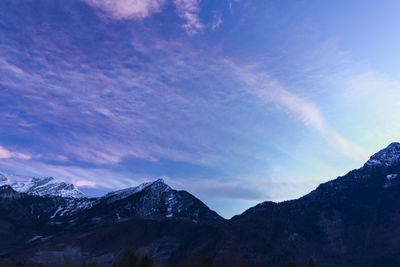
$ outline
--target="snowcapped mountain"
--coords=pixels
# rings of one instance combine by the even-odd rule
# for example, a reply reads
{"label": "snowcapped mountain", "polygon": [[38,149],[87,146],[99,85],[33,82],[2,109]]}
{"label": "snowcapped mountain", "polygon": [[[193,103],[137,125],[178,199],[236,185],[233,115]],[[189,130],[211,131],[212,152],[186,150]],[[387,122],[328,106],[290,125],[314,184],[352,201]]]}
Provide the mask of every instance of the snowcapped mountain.
{"label": "snowcapped mountain", "polygon": [[80,191],[76,186],[72,184],[59,181],[52,177],[37,178],[33,178],[28,181],[11,181],[4,175],[0,173],[0,185],[8,185],[12,187],[16,191],[21,193],[25,193],[30,195],[45,196],[55,196],[67,198],[86,198],[85,194]]}
{"label": "snowcapped mountain", "polygon": [[[202,222],[213,223],[225,221],[218,214],[211,210],[199,200],[187,192],[174,190],[161,179],[151,182],[144,183],[138,186],[111,192],[101,197],[95,198],[88,198],[72,184],[61,182],[52,177],[38,178],[33,178],[25,182],[15,181],[11,181],[4,175],[0,174],[0,186],[9,186],[2,188],[3,195],[23,198],[23,196],[15,193],[22,193],[29,195],[50,198],[54,197],[50,205],[47,203],[45,208],[40,203],[41,208],[36,209],[34,204],[31,209],[31,213],[38,217],[44,218],[45,217],[52,223],[59,223],[67,218],[79,221],[81,223],[95,218],[99,221],[114,220],[118,221],[131,217],[160,218],[177,218],[188,219],[194,222]],[[45,210],[47,214],[41,214],[40,210]],[[35,200],[39,203],[40,199]],[[14,193],[9,191],[17,191]]]}
{"label": "snowcapped mountain", "polygon": [[142,190],[153,183],[150,182],[146,182],[139,185],[140,186],[126,188],[124,189],[115,191],[108,193],[102,197],[108,200],[108,203],[111,203],[130,196],[131,195],[141,191]]}
{"label": "snowcapped mountain", "polygon": [[[166,184],[163,179],[159,179],[153,182],[145,183],[138,186],[109,193],[102,197],[97,199],[94,205],[89,211],[85,212],[85,216],[91,216],[103,221],[110,220],[118,221],[132,217],[155,218],[179,218],[201,223],[219,223],[225,220],[216,213],[211,210],[202,202],[188,192],[175,190]],[[80,216],[78,213],[76,216]]]}
{"label": "snowcapped mountain", "polygon": [[396,142],[392,143],[387,147],[376,153],[367,161],[365,165],[368,166],[378,166],[376,165],[383,166],[391,166],[396,164],[400,162],[400,143]]}
{"label": "snowcapped mountain", "polygon": [[[16,193],[22,193],[29,195],[50,198],[54,197],[50,205],[37,204],[42,208],[36,209],[34,204],[31,208],[31,213],[35,216],[43,218],[46,217],[52,223],[60,223],[68,218],[68,220],[76,220],[76,223],[83,223],[83,221],[91,221],[94,217],[98,221],[114,220],[117,221],[132,217],[159,218],[177,218],[188,219],[194,222],[202,222],[213,223],[225,221],[218,214],[211,210],[199,200],[187,192],[174,190],[161,179],[151,182],[144,183],[138,186],[111,192],[101,197],[95,198],[88,198],[72,184],[58,181],[54,177],[37,178],[33,178],[25,182],[13,182],[4,175],[0,174],[0,186],[3,186],[2,191],[3,195],[24,198]],[[41,214],[40,210],[45,210],[47,214]],[[41,199],[36,199],[36,202],[41,202]]]}

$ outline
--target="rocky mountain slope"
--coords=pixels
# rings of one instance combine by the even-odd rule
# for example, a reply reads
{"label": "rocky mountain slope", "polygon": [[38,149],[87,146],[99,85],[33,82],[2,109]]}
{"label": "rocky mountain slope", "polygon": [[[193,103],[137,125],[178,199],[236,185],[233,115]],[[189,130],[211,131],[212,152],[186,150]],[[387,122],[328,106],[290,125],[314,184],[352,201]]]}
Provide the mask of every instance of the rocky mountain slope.
{"label": "rocky mountain slope", "polygon": [[320,266],[400,266],[400,158],[400,143],[392,143],[386,148],[373,155],[362,167],[336,179],[320,185],[313,191],[299,199],[279,203],[269,202],[263,202],[235,217],[218,229],[219,242],[210,243],[207,239],[198,241],[199,243],[188,249],[180,255],[180,261],[186,257],[186,263],[196,255],[196,248],[209,246],[206,253],[213,256],[215,262],[228,262],[230,266],[284,266],[289,259],[293,259],[299,266],[307,266],[310,256]]}
{"label": "rocky mountain slope", "polygon": [[[113,192],[99,198],[75,197],[67,197],[59,196],[52,186],[49,191],[40,195],[31,192],[37,192],[29,190],[17,192],[8,181],[0,187],[0,263],[1,255],[5,259],[16,257],[21,259],[33,247],[34,251],[39,248],[44,254],[50,243],[51,250],[58,246],[61,239],[63,244],[69,240],[73,242],[80,239],[81,235],[86,236],[81,242],[90,242],[98,238],[98,234],[93,235],[92,239],[87,237],[88,233],[104,232],[104,227],[110,227],[115,230],[110,230],[111,236],[115,238],[116,232],[121,235],[119,231],[122,226],[137,224],[133,230],[135,232],[149,224],[159,225],[164,224],[168,225],[166,229],[174,228],[172,221],[180,220],[177,225],[181,224],[186,227],[192,227],[203,224],[222,224],[225,220],[192,195],[185,191],[177,191],[168,186],[161,178],[160,179],[151,183],[146,183],[136,187]],[[118,241],[115,249],[110,249],[114,254],[122,253],[124,248]],[[40,261],[49,258],[50,266],[58,264],[53,261],[52,256],[42,255]],[[136,241],[142,245],[145,240],[151,240],[151,235]],[[68,237],[76,235],[80,236],[72,240]],[[175,231],[179,233],[180,229],[168,231],[169,234]],[[41,184],[48,184],[47,179]],[[118,237],[119,241],[125,238]],[[32,182],[40,184],[37,180]],[[130,241],[132,237],[126,236]],[[91,242],[89,246],[96,245]],[[176,242],[174,238],[173,246]],[[53,251],[48,253],[53,255]]]}
{"label": "rocky mountain slope", "polygon": [[206,205],[189,193],[185,191],[178,191],[171,188],[161,179],[150,183],[146,183],[134,188],[127,189],[110,193],[99,199],[90,211],[86,212],[86,215],[91,214],[96,214],[96,216],[104,216],[101,218],[108,218],[116,220],[120,220],[127,217],[164,218],[178,218],[190,220],[194,222],[209,223],[220,223],[225,221],[215,212],[210,210]]}

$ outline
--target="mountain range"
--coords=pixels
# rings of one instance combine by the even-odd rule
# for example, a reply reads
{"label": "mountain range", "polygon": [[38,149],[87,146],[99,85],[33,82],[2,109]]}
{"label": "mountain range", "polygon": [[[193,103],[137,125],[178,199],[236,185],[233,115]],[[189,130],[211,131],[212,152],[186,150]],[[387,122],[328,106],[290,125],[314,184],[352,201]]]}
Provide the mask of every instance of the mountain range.
{"label": "mountain range", "polygon": [[0,186],[4,185],[8,185],[12,187],[16,191],[21,193],[25,193],[30,195],[45,196],[56,196],[68,198],[82,198],[86,197],[75,185],[63,182],[57,181],[55,178],[51,177],[37,178],[35,177],[28,181],[10,181],[5,175],[0,173]]}
{"label": "mountain range", "polygon": [[318,186],[315,190],[298,199],[276,203],[269,201],[263,202],[228,220],[224,219],[188,192],[174,190],[161,179],[135,187],[113,192],[98,198],[88,198],[73,185],[57,181],[53,178],[35,178],[28,182],[11,182],[4,176],[0,176],[0,266],[12,266],[18,263],[27,266],[82,266],[87,263],[99,266],[112,266],[119,263],[127,248],[139,253],[150,253],[156,266],[285,266],[289,260],[306,267],[311,257],[318,266],[400,266],[400,143],[392,143],[386,148],[373,155],[362,167]]}

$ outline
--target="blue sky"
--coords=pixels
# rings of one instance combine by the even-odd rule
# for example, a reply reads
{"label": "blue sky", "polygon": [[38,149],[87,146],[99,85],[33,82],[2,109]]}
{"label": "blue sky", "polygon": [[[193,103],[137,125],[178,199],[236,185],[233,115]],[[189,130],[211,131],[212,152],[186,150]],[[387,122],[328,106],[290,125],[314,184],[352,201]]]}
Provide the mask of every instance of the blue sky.
{"label": "blue sky", "polygon": [[0,170],[30,176],[54,176],[74,183],[92,196],[162,177],[173,187],[190,191],[223,216],[230,217],[261,201],[268,200],[280,201],[301,196],[321,183],[359,167],[374,153],[400,137],[398,118],[400,107],[400,57],[399,48],[400,5],[398,1],[350,1],[180,0],[69,0],[64,1],[26,0],[4,0],[0,5]]}

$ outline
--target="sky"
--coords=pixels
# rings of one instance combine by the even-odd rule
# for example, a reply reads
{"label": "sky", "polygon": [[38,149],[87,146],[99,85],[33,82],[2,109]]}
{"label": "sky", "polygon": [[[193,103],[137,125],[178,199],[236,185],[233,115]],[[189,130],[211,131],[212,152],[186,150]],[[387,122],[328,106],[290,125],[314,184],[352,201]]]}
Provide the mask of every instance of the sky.
{"label": "sky", "polygon": [[320,184],[362,166],[373,153],[400,139],[398,117],[400,110],[400,2],[392,0],[381,1],[229,0],[1,0],[0,5],[0,172],[25,176],[51,176],[73,183],[90,196],[99,196],[103,193],[135,185],[161,177],[174,188],[191,192],[224,217],[229,218],[262,201],[281,201],[302,196]]}

